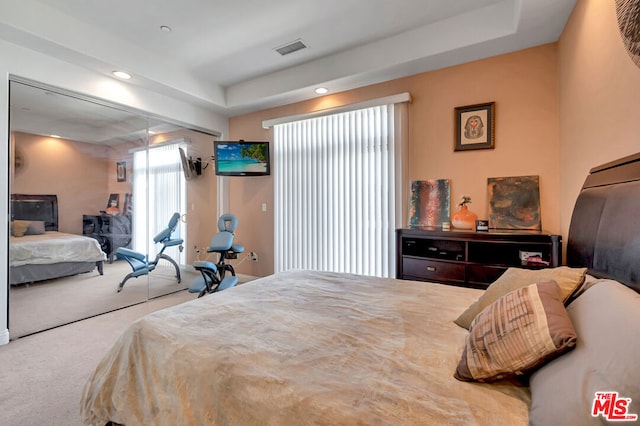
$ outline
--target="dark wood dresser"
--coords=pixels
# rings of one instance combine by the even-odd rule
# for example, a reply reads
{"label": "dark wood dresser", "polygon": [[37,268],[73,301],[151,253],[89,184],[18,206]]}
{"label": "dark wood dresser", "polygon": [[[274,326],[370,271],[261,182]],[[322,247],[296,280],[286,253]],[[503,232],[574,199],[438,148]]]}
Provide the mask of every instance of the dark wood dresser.
{"label": "dark wood dresser", "polygon": [[396,277],[400,279],[427,281],[485,289],[509,267],[537,268],[556,267],[562,265],[562,253],[561,236],[544,232],[495,230],[487,232],[456,231],[443,231],[439,228],[427,229],[396,229],[397,260],[396,265]]}
{"label": "dark wood dresser", "polygon": [[107,256],[109,263],[112,263],[116,256],[116,252],[119,247],[129,247],[132,239],[131,228],[131,220],[129,216],[121,215],[110,215],[103,214],[99,215],[83,215],[83,235],[91,237],[97,240],[100,244],[101,248]]}

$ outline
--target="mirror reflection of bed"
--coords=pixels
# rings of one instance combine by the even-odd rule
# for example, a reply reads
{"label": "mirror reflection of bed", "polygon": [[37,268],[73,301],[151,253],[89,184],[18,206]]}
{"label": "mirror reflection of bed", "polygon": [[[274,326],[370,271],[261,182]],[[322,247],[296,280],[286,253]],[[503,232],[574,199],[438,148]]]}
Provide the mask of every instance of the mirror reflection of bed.
{"label": "mirror reflection of bed", "polygon": [[90,272],[95,269],[103,276],[103,264],[107,258],[98,241],[93,238],[58,232],[58,204],[56,195],[43,195],[11,194],[11,214],[10,275],[10,285],[29,283]]}
{"label": "mirror reflection of bed", "polygon": [[[11,292],[10,317],[12,321],[12,335],[18,337],[95,315],[96,311],[113,311],[148,299],[148,279],[133,280],[125,293],[116,295],[117,282],[129,272],[127,262],[114,260],[103,250],[105,246],[93,236],[76,235],[58,231],[58,200],[55,194],[38,195],[12,194],[11,206],[12,218],[9,256]],[[184,289],[184,285],[176,285],[172,269],[160,267],[150,280],[155,289],[163,293],[169,293]]]}

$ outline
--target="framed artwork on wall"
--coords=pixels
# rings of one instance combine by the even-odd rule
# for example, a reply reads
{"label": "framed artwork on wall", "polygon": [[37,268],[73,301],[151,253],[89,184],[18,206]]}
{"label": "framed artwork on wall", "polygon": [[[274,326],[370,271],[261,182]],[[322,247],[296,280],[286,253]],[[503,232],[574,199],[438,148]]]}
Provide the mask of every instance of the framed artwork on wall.
{"label": "framed artwork on wall", "polygon": [[486,103],[459,107],[454,108],[454,119],[455,125],[454,134],[455,140],[454,151],[459,151],[481,149],[494,149],[495,107],[495,102]]}
{"label": "framed artwork on wall", "polygon": [[123,162],[117,162],[116,169],[117,178],[117,182],[125,182],[126,180],[126,162],[122,161]]}
{"label": "framed artwork on wall", "polygon": [[488,178],[487,183],[489,206],[489,227],[496,229],[536,230],[541,231],[541,217],[539,175],[529,176],[504,177]]}

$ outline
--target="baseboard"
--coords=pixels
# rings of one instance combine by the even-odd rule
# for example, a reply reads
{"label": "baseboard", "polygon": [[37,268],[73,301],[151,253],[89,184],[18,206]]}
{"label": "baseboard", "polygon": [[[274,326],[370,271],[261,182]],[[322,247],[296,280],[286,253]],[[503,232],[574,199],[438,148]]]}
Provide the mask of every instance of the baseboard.
{"label": "baseboard", "polygon": [[6,329],[1,332],[0,333],[0,345],[4,345],[9,343],[10,340],[9,331],[10,330]]}
{"label": "baseboard", "polygon": [[243,283],[251,281],[256,279],[260,277],[250,275],[242,274],[236,274],[238,277],[240,283]]}

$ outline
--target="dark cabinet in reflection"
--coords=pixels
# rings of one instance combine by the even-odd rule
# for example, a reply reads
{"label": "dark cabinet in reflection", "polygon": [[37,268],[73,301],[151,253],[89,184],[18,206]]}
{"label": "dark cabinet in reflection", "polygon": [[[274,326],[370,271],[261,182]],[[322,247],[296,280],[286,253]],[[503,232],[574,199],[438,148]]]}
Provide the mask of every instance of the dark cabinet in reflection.
{"label": "dark cabinet in reflection", "polygon": [[110,263],[115,259],[116,251],[119,247],[129,247],[131,240],[131,220],[129,216],[123,215],[109,215],[104,214],[100,215],[83,215],[83,234],[96,239],[107,256]]}

